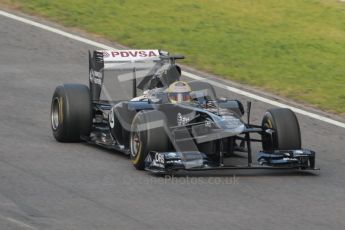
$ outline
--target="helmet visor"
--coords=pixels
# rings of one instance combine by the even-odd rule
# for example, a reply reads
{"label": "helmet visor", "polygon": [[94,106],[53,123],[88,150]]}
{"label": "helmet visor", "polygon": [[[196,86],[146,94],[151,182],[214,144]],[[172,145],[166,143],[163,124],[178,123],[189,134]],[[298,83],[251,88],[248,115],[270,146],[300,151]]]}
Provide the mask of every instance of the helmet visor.
{"label": "helmet visor", "polygon": [[180,93],[172,92],[173,93],[169,93],[169,97],[172,102],[189,102],[190,100],[190,94],[189,92],[185,92],[181,93],[180,91]]}

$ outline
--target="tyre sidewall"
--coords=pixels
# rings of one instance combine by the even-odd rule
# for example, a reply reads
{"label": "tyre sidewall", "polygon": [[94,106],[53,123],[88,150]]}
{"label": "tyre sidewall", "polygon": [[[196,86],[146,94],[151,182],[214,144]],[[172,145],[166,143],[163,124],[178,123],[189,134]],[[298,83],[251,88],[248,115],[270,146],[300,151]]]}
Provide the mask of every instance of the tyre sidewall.
{"label": "tyre sidewall", "polygon": [[65,123],[67,123],[66,119],[67,115],[66,97],[65,93],[64,88],[63,86],[58,86],[55,91],[52,99],[51,108],[51,115],[52,117],[53,105],[54,101],[57,100],[59,101],[59,123],[56,129],[54,129],[52,124],[51,127],[53,132],[53,136],[59,141],[65,141],[66,138],[68,134],[67,131],[66,126],[69,126]]}

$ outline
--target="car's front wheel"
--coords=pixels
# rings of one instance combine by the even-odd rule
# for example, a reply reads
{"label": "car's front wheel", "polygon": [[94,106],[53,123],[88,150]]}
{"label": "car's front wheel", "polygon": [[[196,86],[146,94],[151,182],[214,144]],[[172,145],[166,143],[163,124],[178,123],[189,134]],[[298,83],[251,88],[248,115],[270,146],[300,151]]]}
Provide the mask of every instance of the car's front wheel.
{"label": "car's front wheel", "polygon": [[131,126],[130,141],[131,159],[132,163],[136,169],[143,170],[145,166],[145,159],[149,152],[152,151],[163,152],[168,151],[169,147],[169,139],[167,134],[166,121],[166,117],[162,112],[158,111],[140,111],[134,118]]}
{"label": "car's front wheel", "polygon": [[262,146],[264,151],[285,150],[292,150],[301,149],[301,136],[299,124],[296,116],[292,110],[284,108],[275,108],[273,109],[269,109],[265,114],[262,121],[262,129],[267,132],[262,135]]}

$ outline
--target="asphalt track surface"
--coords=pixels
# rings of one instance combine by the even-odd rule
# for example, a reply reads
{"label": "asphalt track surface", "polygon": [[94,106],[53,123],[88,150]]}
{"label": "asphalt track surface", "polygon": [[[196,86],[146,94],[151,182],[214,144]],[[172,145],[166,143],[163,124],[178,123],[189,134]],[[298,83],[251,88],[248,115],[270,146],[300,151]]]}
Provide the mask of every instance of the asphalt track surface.
{"label": "asphalt track surface", "polygon": [[[82,143],[61,144],[55,141],[51,134],[49,118],[51,97],[55,87],[63,83],[88,83],[88,69],[87,50],[96,48],[1,16],[0,18],[0,229],[65,229],[200,229],[345,229],[345,172],[344,143],[345,129],[303,116],[298,115],[302,131],[303,145],[317,151],[317,164],[321,171],[313,173],[281,171],[227,171],[181,175],[174,178],[165,178],[155,177],[145,172],[137,171],[132,167],[128,158],[118,153],[108,151]],[[258,101],[253,101],[253,122],[259,122],[265,110],[271,106]],[[239,99],[244,102],[249,99],[217,88],[218,95]]]}

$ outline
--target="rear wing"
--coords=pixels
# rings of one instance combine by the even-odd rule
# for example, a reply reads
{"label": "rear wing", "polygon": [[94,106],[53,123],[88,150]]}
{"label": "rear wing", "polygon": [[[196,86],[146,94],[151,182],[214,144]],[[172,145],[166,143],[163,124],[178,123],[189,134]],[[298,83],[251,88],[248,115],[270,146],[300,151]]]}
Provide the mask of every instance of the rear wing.
{"label": "rear wing", "polygon": [[130,62],[153,61],[159,61],[165,57],[169,55],[169,53],[165,51],[155,50],[94,50],[93,52],[89,51],[89,83],[91,98],[92,101],[98,101],[100,97],[102,86],[104,74],[104,69],[110,68],[115,65],[113,64]]}
{"label": "rear wing", "polygon": [[[116,66],[121,66],[121,63],[131,63],[148,62],[152,61],[155,62],[159,62],[165,60],[170,60],[170,63],[175,63],[175,59],[184,59],[184,56],[180,55],[169,56],[169,52],[158,50],[136,50],[99,50],[89,51],[89,83],[91,98],[92,101],[98,101],[100,98],[104,76],[104,70],[115,68],[119,68]],[[136,95],[136,88],[137,88],[135,76],[135,70],[133,70],[134,74],[133,81],[133,97],[137,96]]]}

